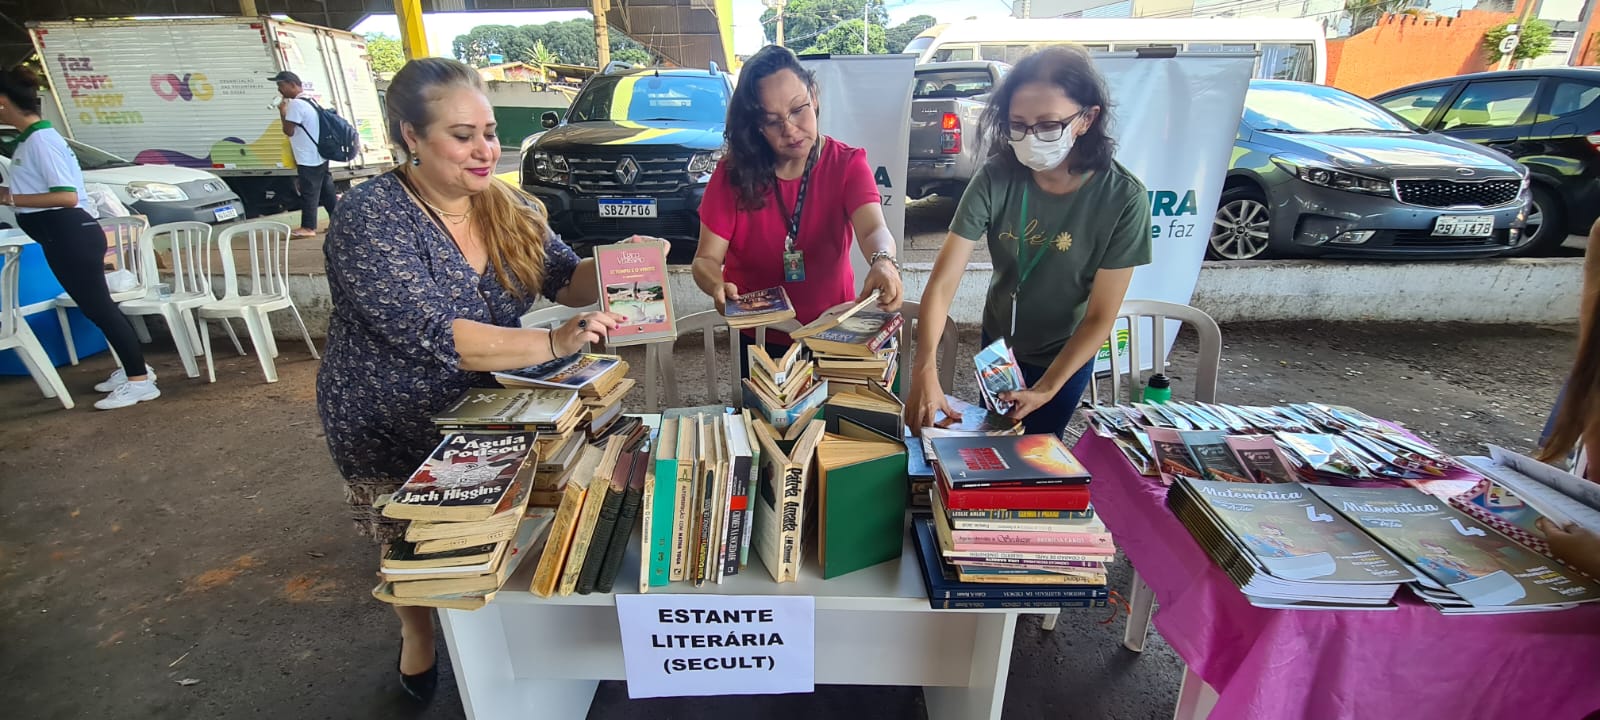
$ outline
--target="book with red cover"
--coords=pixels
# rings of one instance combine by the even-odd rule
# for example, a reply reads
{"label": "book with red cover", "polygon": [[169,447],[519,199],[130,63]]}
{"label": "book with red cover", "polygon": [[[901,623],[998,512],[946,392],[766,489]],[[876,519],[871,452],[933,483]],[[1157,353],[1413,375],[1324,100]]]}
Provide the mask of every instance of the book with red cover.
{"label": "book with red cover", "polygon": [[934,483],[944,507],[950,510],[1039,510],[1084,511],[1090,507],[1090,493],[1087,485],[1074,485],[1051,487],[976,489],[952,489],[942,467],[935,463],[934,469],[939,481]]}
{"label": "book with red cover", "polygon": [[951,437],[933,439],[932,443],[936,459],[940,464],[951,487],[956,489],[1074,485],[1087,484],[1090,479],[1089,473],[1056,435],[1044,433],[1015,436]]}

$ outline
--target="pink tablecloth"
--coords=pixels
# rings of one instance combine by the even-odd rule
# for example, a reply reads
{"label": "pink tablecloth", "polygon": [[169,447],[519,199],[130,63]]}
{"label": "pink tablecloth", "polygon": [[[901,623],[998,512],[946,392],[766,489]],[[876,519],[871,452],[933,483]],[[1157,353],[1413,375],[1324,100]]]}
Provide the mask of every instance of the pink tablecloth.
{"label": "pink tablecloth", "polygon": [[1073,450],[1093,475],[1093,505],[1136,570],[1155,593],[1159,606],[1153,622],[1163,637],[1219,696],[1212,719],[1258,718],[1263,720],[1380,719],[1576,720],[1600,708],[1600,603],[1560,612],[1448,618],[1402,591],[1399,611],[1291,611],[1254,608],[1207,556],[1164,505],[1166,489],[1158,479],[1139,476],[1108,440],[1088,432]]}

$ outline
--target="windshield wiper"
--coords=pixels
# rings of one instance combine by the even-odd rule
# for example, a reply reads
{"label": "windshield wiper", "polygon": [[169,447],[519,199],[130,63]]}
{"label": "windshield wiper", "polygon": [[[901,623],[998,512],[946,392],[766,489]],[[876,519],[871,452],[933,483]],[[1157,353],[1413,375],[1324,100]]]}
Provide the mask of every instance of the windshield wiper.
{"label": "windshield wiper", "polygon": [[1351,128],[1343,128],[1324,131],[1327,134],[1354,133],[1377,133],[1381,134],[1385,133],[1406,132],[1403,130],[1366,127],[1353,127]]}
{"label": "windshield wiper", "polygon": [[1265,128],[1260,131],[1262,132],[1288,134],[1305,134],[1307,131],[1289,128]]}
{"label": "windshield wiper", "polygon": [[683,120],[682,118],[666,117],[655,117],[651,118],[646,118],[637,121],[641,122],[662,121],[679,121]]}

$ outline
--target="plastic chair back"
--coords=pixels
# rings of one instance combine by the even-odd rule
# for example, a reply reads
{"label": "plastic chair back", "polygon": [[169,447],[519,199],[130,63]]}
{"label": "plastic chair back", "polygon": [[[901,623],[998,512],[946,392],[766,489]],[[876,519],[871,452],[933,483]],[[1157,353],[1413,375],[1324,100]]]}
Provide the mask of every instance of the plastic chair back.
{"label": "plastic chair back", "polygon": [[211,295],[211,245],[212,229],[209,224],[198,222],[177,222],[152,226],[145,231],[142,246],[148,287],[154,288],[160,282],[161,272],[155,259],[157,247],[163,245],[170,249],[172,295],[177,296]]}
{"label": "plastic chair back", "polygon": [[[900,351],[897,359],[899,376],[900,398],[904,403],[909,396],[910,382],[905,374],[913,368],[917,356],[923,349],[913,347],[921,319],[920,301],[905,301],[900,310],[903,320],[898,339]],[[946,314],[940,339],[934,351],[937,355],[938,375],[941,387],[947,392],[952,392],[954,387],[955,368],[959,361],[958,357],[959,329],[954,318]]]}
{"label": "plastic chair back", "polygon": [[127,270],[135,276],[142,287],[150,287],[150,279],[154,271],[153,267],[146,268],[145,257],[147,253],[146,243],[142,242],[144,233],[149,226],[144,218],[128,216],[103,218],[97,221],[108,236],[108,251],[114,253],[119,268]]}
{"label": "plastic chair back", "polygon": [[20,262],[21,248],[13,245],[0,246],[0,345],[14,337],[17,333],[18,323],[23,322],[20,310],[19,292],[20,278]]}
{"label": "plastic chair back", "polygon": [[[287,269],[290,228],[287,224],[271,221],[253,221],[232,226],[222,231],[216,241],[220,255],[224,280],[223,301],[242,297],[288,298]],[[244,267],[240,267],[235,251],[244,249],[247,258]],[[241,292],[240,272],[244,272],[248,281],[248,292]]]}
{"label": "plastic chair back", "polygon": [[[1123,358],[1118,348],[1118,333],[1122,328],[1128,331],[1127,402],[1139,402],[1145,382],[1142,367],[1146,355],[1140,332],[1144,318],[1149,318],[1148,352],[1152,373],[1167,374],[1168,365],[1165,351],[1169,319],[1192,325],[1199,337],[1198,365],[1193,382],[1195,400],[1214,403],[1222,339],[1218,325],[1207,313],[1190,306],[1159,301],[1125,300],[1110,334],[1110,368],[1111,396],[1104,404],[1115,404],[1121,401],[1123,378]],[[1102,405],[1097,378],[1091,385],[1091,402]]]}

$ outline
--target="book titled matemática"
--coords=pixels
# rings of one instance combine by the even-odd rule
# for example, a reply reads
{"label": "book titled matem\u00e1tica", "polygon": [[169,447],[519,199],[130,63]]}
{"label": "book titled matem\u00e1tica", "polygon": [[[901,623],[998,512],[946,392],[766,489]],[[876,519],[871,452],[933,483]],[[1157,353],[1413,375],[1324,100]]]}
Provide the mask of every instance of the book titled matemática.
{"label": "book titled matem\u00e1tica", "polygon": [[490,518],[531,455],[534,436],[526,433],[499,434],[458,433],[447,435],[423,463],[393,495],[382,511],[385,516],[399,519],[453,521],[478,521]]}

